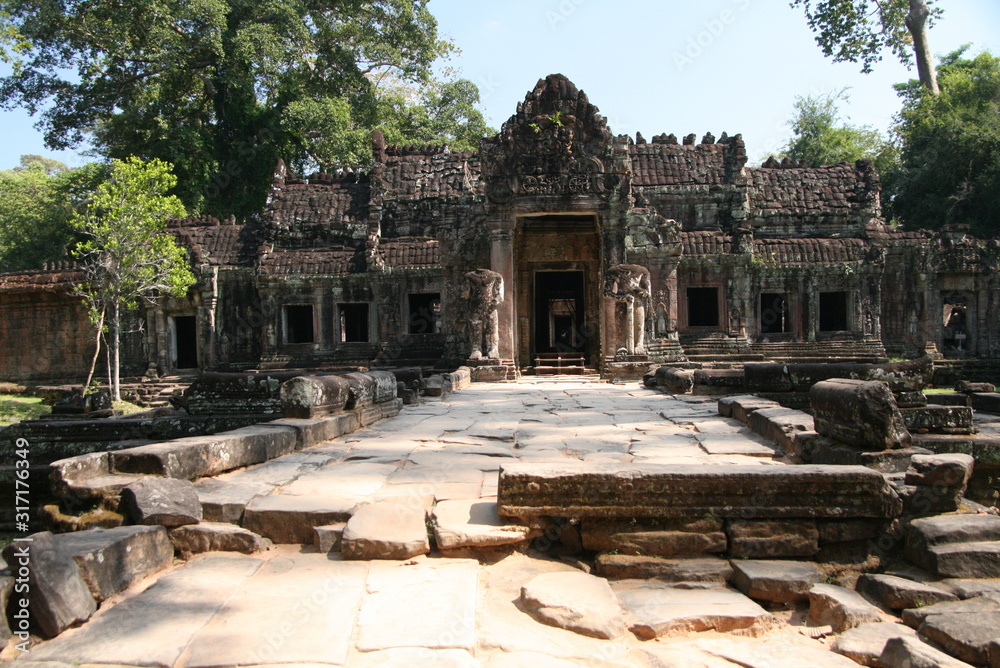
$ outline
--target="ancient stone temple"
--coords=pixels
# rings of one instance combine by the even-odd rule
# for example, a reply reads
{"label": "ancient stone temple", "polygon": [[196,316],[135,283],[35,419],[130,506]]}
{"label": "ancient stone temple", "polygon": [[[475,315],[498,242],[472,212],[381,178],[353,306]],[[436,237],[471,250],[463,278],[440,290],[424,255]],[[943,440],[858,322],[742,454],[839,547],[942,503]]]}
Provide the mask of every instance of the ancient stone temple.
{"label": "ancient stone temple", "polygon": [[[749,168],[742,136],[615,136],[584,93],[561,74],[540,80],[495,136],[482,139],[478,152],[455,152],[444,146],[389,146],[378,132],[373,136],[371,168],[300,178],[278,163],[270,197],[259,217],[241,224],[205,219],[174,220],[171,230],[188,249],[199,280],[185,299],[163,301],[136,315],[138,327],[126,347],[127,371],[165,373],[178,369],[321,368],[471,364],[480,378],[514,378],[518,372],[596,369],[609,376],[628,375],[650,362],[833,358],[863,360],[925,353],[994,358],[1000,351],[1000,247],[953,228],[939,233],[895,231],[880,216],[880,180],[868,161],[811,168],[773,161]],[[82,309],[68,291],[78,276],[71,265],[0,276],[0,378],[74,378],[83,374],[93,346]]]}

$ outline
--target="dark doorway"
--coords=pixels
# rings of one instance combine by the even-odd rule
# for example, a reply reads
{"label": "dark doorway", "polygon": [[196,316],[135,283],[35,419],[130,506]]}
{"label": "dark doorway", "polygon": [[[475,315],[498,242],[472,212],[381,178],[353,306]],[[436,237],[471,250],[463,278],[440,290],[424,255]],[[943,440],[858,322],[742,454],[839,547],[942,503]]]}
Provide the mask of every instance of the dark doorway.
{"label": "dark doorway", "polygon": [[365,303],[340,303],[338,307],[340,318],[340,342],[369,342],[369,305]]}
{"label": "dark doorway", "polygon": [[315,343],[314,311],[312,305],[286,305],[285,310],[285,343],[290,344],[302,344]]}
{"label": "dark doorway", "polygon": [[760,293],[760,333],[766,334],[792,332],[792,325],[788,305],[788,300],[786,295],[782,293]]}
{"label": "dark doorway", "polygon": [[848,294],[844,292],[822,292],[819,296],[819,330],[823,332],[842,331],[849,331],[848,314]]}
{"label": "dark doorway", "polygon": [[439,333],[441,329],[441,298],[440,293],[413,293],[408,296],[409,318],[408,316],[409,327],[408,331],[412,334],[432,334]]}
{"label": "dark doorway", "polygon": [[174,350],[176,357],[174,361],[174,367],[178,369],[198,368],[198,350],[197,341],[196,316],[173,316],[174,330]]}
{"label": "dark doorway", "polygon": [[688,287],[687,292],[688,327],[719,327],[720,321],[718,287]]}
{"label": "dark doorway", "polygon": [[537,271],[535,275],[535,353],[567,352],[583,352],[586,344],[586,321],[584,311],[584,276],[582,271]]}

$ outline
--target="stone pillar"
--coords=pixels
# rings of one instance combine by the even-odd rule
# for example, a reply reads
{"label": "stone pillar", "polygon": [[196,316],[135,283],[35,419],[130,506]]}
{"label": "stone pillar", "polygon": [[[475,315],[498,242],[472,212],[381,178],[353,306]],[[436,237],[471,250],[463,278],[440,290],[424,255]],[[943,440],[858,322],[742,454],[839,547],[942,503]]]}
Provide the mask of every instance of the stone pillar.
{"label": "stone pillar", "polygon": [[500,304],[497,311],[499,334],[499,357],[504,360],[516,360],[516,354],[514,342],[515,327],[514,306],[516,291],[513,250],[513,218],[509,221],[502,221],[490,230],[491,242],[491,269],[502,275],[507,296]]}

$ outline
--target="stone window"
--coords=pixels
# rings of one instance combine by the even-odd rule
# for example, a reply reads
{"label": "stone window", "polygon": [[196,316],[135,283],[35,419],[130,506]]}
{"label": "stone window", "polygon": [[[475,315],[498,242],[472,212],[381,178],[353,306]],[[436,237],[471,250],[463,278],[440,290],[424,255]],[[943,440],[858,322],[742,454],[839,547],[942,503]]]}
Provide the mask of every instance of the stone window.
{"label": "stone window", "polygon": [[819,296],[819,332],[845,331],[849,330],[848,305],[848,292],[821,292]]}
{"label": "stone window", "polygon": [[285,305],[283,311],[285,344],[309,344],[315,342],[315,331],[314,306],[309,304],[303,305]]}
{"label": "stone window", "polygon": [[760,333],[765,334],[792,332],[791,314],[789,308],[789,300],[786,293],[761,293],[760,300],[759,320],[760,324]]}
{"label": "stone window", "polygon": [[338,305],[340,342],[359,342],[366,343],[370,341],[369,334],[369,303],[342,303]]}
{"label": "stone window", "polygon": [[687,305],[688,327],[719,327],[720,322],[719,305],[719,289],[715,287],[687,287]]}
{"label": "stone window", "polygon": [[441,332],[441,300],[440,293],[415,293],[409,295],[408,301],[409,311],[408,320],[410,334],[432,334]]}

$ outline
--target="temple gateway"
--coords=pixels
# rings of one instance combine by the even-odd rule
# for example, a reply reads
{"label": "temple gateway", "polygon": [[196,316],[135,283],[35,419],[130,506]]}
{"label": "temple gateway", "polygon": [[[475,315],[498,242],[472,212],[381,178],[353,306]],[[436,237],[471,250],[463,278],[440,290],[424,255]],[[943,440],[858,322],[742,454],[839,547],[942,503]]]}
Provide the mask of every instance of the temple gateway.
{"label": "temple gateway", "polygon": [[[596,370],[609,377],[630,376],[654,362],[736,363],[749,360],[864,360],[920,354],[995,358],[1000,352],[999,242],[976,239],[960,228],[901,233],[881,217],[879,177],[868,161],[811,168],[770,160],[759,168],[748,167],[742,136],[615,136],[584,93],[561,74],[539,81],[496,136],[482,139],[478,152],[455,152],[444,146],[390,146],[375,132],[371,168],[300,178],[279,162],[264,212],[243,224],[206,218],[172,221],[170,231],[188,248],[198,281],[185,298],[159,301],[140,312],[124,349],[126,374],[168,374],[182,369],[225,370],[292,368],[344,369],[419,365],[443,368],[469,364],[480,379],[512,379],[521,373]],[[93,350],[92,331],[72,287],[82,276],[66,262],[37,271],[0,275],[0,379],[81,379]]]}

